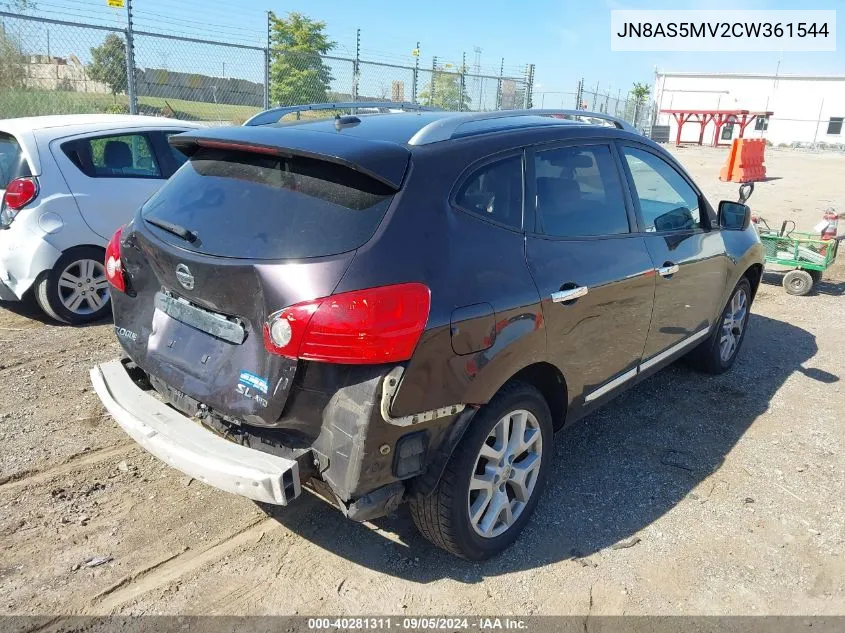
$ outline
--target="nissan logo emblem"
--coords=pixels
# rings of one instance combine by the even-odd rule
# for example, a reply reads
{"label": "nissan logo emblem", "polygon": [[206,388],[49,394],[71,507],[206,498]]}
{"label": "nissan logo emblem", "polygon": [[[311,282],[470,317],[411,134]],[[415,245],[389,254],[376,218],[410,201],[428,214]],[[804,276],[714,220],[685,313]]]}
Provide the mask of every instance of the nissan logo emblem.
{"label": "nissan logo emblem", "polygon": [[189,268],[184,264],[180,264],[176,268],[176,277],[180,284],[187,290],[192,290],[195,284],[195,280]]}

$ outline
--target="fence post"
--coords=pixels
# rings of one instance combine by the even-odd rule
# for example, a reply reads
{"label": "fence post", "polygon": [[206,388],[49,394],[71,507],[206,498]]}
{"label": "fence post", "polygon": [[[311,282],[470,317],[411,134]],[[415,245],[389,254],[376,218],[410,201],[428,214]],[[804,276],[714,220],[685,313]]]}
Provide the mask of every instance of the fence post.
{"label": "fence post", "polygon": [[432,106],[434,98],[435,88],[435,82],[437,63],[437,56],[434,56],[432,63],[432,74],[429,92],[428,106]]}
{"label": "fence post", "polygon": [[500,72],[497,84],[497,89],[496,110],[502,110],[502,85],[504,66],[504,58],[501,58],[500,68]]}
{"label": "fence post", "polygon": [[578,82],[578,86],[576,96],[576,103],[575,108],[580,110],[582,104],[584,85],[584,80],[583,78]]}
{"label": "fence post", "polygon": [[417,103],[418,82],[419,64],[420,43],[421,42],[417,41],[415,50],[416,54],[415,59],[415,65],[413,71],[412,98],[412,103]]}
{"label": "fence post", "polygon": [[126,45],[126,58],[127,86],[129,114],[137,114],[137,100],[135,80],[135,71],[134,46],[132,24],[132,0],[127,0],[126,4],[127,12]]}
{"label": "fence post", "polygon": [[[358,102],[358,88],[360,64],[360,27],[356,31],[356,45],[355,58],[353,64],[353,69],[352,88],[351,93],[353,102]],[[357,111],[354,107],[351,112],[351,113],[356,115]]]}
{"label": "fence post", "polygon": [[460,86],[459,101],[458,110],[463,112],[463,100],[465,92],[465,81],[466,59],[466,54],[464,51],[462,58],[462,65],[460,71]]}
{"label": "fence post", "polygon": [[533,109],[533,88],[535,68],[535,64],[531,63],[528,67],[528,75],[526,91],[526,109]]}
{"label": "fence post", "polygon": [[264,110],[268,110],[270,107],[270,75],[271,53],[271,11],[267,11],[267,31],[266,46],[264,50],[264,91],[263,106]]}

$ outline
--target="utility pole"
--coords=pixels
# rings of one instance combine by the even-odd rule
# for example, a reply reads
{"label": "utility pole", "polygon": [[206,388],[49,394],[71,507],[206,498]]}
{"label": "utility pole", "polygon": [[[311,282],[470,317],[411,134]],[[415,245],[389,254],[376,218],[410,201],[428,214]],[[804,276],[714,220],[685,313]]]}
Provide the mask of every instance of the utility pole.
{"label": "utility pole", "polygon": [[126,0],[127,16],[126,41],[127,90],[130,114],[137,115],[137,100],[135,82],[135,72],[134,49],[132,21],[132,0]]}

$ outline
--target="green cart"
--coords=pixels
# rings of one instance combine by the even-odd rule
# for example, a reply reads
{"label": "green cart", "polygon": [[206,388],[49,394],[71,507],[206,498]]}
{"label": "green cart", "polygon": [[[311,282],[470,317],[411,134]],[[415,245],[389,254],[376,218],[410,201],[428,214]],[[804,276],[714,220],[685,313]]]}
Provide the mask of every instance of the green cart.
{"label": "green cart", "polygon": [[821,280],[823,272],[835,261],[839,243],[845,236],[825,240],[821,240],[817,234],[787,231],[787,226],[790,222],[784,222],[780,232],[772,231],[762,218],[758,221],[758,231],[764,250],[766,263],[792,268],[784,277],[782,282],[786,292],[793,295],[802,296],[810,292],[815,284]]}

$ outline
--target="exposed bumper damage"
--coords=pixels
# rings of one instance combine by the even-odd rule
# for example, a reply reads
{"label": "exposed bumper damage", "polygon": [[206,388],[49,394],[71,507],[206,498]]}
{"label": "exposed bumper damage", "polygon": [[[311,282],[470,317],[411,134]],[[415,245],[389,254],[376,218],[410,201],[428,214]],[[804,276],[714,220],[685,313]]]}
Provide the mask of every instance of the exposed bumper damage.
{"label": "exposed bumper damage", "polygon": [[302,485],[306,485],[339,507],[351,520],[366,521],[391,512],[410,494],[423,494],[433,487],[475,410],[459,405],[398,420],[389,416],[390,401],[401,379],[401,368],[378,366],[342,367],[312,363],[299,372],[281,418],[273,426],[261,427],[236,423],[190,398],[163,388],[159,380],[142,373],[129,359],[102,364],[91,371],[92,382],[103,403],[121,427],[143,447],[172,466],[217,488],[267,503],[285,505],[298,496]]}

